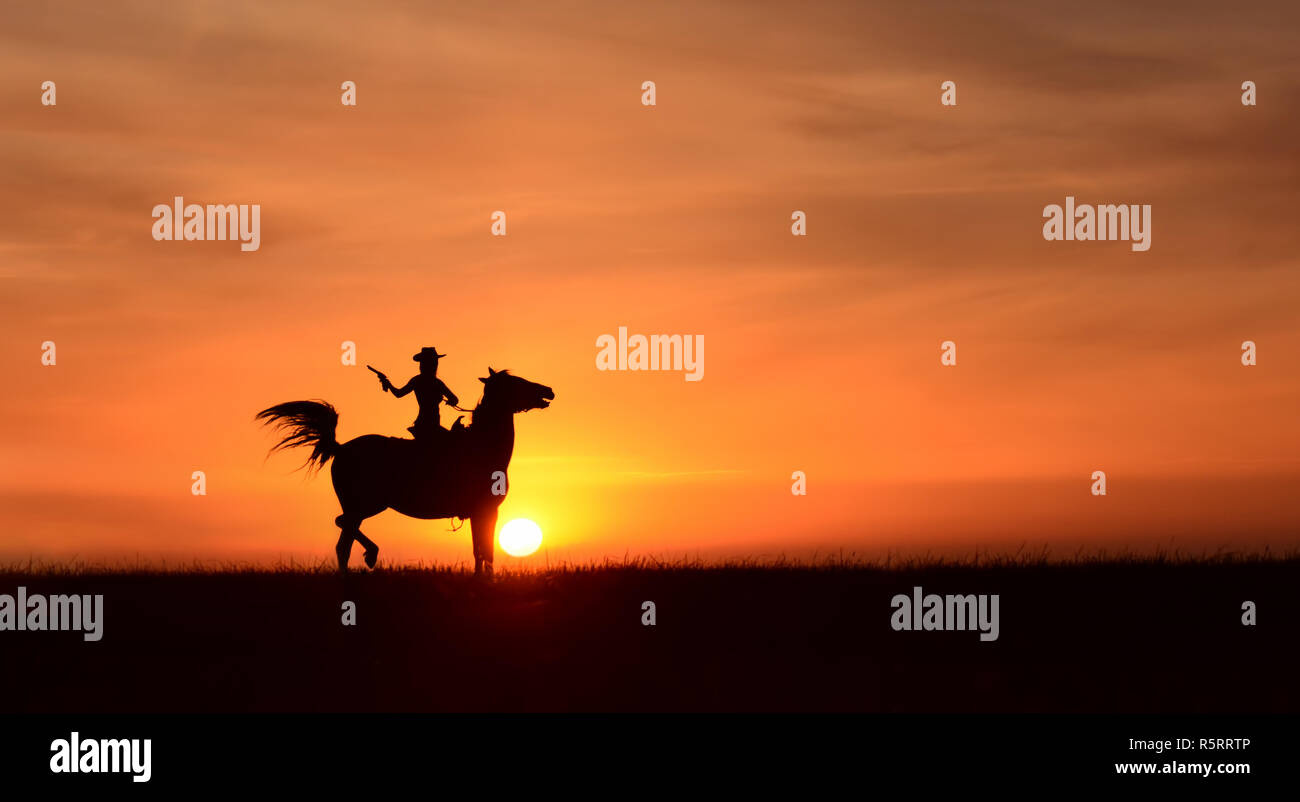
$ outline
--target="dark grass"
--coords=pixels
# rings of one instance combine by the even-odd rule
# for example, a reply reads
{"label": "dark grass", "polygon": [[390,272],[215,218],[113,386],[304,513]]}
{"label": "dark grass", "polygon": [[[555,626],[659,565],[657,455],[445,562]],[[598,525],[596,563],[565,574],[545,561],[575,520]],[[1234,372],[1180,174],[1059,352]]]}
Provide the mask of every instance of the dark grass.
{"label": "dark grass", "polygon": [[[699,557],[640,555],[584,561],[559,561],[553,566],[520,568],[497,564],[497,579],[614,570],[703,570],[713,571],[776,570],[816,570],[881,571],[1064,566],[1099,565],[1212,565],[1266,563],[1300,563],[1300,549],[1277,552],[1269,548],[1245,551],[1222,549],[1193,552],[1174,549],[1139,551],[1078,550],[1061,556],[1046,546],[1030,551],[1023,546],[1015,552],[977,552],[959,556],[924,554],[887,555],[881,558],[867,558],[843,551],[804,559],[789,557],[707,560]],[[0,565],[0,579],[11,576],[28,577],[80,577],[125,574],[144,576],[163,574],[337,574],[337,563],[331,556],[307,563],[280,560],[269,563],[214,560],[195,560],[190,562],[53,560],[33,557]],[[464,573],[472,562],[391,564],[381,560],[378,567],[380,573]],[[355,548],[351,568],[360,569]]]}
{"label": "dark grass", "polygon": [[[532,711],[539,710],[1300,712],[1300,554],[1226,553],[1074,556],[1054,560],[1045,553],[867,562],[838,554],[809,562],[787,560],[722,563],[646,558],[558,566],[535,572],[502,571],[492,584],[477,580],[461,566],[405,566],[339,576],[328,563],[266,567],[212,564],[150,567],[28,563],[0,570],[0,593],[104,593],[104,640],[86,644],[77,633],[0,632],[0,711]],[[895,632],[890,628],[891,598],[916,586],[933,593],[995,593],[1001,596],[1001,638],[982,644],[976,632]],[[357,603],[358,626],[340,625],[342,601]],[[1258,626],[1241,625],[1241,603],[1257,603]],[[641,626],[643,600],[657,605],[657,626]]]}

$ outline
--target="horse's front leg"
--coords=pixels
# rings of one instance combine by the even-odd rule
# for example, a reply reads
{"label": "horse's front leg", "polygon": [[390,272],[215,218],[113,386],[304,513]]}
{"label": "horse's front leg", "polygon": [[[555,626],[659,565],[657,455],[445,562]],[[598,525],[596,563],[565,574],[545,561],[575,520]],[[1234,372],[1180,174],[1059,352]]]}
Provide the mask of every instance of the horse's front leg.
{"label": "horse's front leg", "polygon": [[471,515],[471,532],[475,561],[475,574],[491,578],[493,573],[495,529],[498,517],[498,508],[494,505]]}

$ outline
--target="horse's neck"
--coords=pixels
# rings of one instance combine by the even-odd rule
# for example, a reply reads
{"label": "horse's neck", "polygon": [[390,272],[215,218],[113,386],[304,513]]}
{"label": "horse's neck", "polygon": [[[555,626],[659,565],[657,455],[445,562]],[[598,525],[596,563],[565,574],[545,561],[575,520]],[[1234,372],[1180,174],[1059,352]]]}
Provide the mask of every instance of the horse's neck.
{"label": "horse's neck", "polygon": [[485,452],[496,461],[508,463],[512,455],[515,434],[513,423],[513,414],[492,405],[480,404],[473,412],[472,427],[479,432],[480,440]]}

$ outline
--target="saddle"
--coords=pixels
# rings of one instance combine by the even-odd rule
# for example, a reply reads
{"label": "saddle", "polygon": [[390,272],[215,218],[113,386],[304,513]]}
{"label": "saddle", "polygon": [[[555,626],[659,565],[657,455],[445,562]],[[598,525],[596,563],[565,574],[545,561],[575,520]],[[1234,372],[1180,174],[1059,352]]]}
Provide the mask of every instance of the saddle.
{"label": "saddle", "polygon": [[414,426],[408,427],[408,431],[413,435],[414,440],[407,440],[403,438],[391,438],[414,443],[431,449],[444,450],[459,447],[468,429],[463,423],[463,415],[458,417],[449,430],[438,425]]}

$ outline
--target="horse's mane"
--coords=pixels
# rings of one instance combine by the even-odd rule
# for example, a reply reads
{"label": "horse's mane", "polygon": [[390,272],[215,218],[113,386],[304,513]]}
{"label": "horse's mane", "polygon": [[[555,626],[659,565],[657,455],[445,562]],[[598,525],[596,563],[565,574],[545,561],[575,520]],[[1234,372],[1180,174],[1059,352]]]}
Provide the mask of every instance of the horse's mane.
{"label": "horse's mane", "polygon": [[[471,420],[470,425],[473,425],[473,414],[479,410],[487,393],[487,386],[485,381],[484,388],[484,393],[479,402],[469,411],[471,415]],[[490,369],[493,375],[488,378],[489,381],[497,375],[511,375],[509,369],[494,370]]]}

